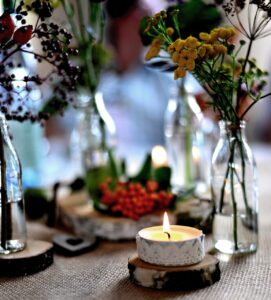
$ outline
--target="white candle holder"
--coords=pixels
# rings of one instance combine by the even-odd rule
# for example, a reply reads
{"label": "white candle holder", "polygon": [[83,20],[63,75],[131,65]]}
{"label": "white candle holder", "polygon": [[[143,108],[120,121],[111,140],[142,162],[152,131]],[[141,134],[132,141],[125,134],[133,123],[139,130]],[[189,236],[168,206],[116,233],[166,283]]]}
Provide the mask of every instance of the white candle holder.
{"label": "white candle holder", "polygon": [[163,240],[154,237],[163,234],[163,226],[157,226],[145,228],[138,232],[136,239],[138,255],[140,259],[148,263],[163,266],[182,266],[195,264],[201,262],[205,255],[204,244],[204,235],[201,230],[195,228],[184,226],[172,225],[170,228],[172,235],[183,236],[183,238]]}

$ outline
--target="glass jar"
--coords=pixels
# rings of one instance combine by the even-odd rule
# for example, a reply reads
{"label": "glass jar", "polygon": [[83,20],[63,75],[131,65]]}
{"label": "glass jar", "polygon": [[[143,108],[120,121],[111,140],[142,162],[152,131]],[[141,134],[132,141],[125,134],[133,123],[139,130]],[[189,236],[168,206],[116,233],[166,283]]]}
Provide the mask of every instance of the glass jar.
{"label": "glass jar", "polygon": [[1,237],[0,254],[7,254],[23,250],[26,245],[26,227],[24,207],[21,167],[20,162],[16,152],[11,142],[7,127],[6,118],[0,114],[0,162],[1,166],[0,170],[1,178],[1,214],[0,231]]}
{"label": "glass jar", "polygon": [[247,142],[245,131],[246,122],[242,121],[236,124],[230,122],[220,121],[220,137],[212,158],[211,177],[211,182],[212,196],[215,206],[215,210],[213,224],[213,238],[215,248],[221,252],[230,254],[254,252],[257,250],[258,238],[258,191],[256,165],[253,154]]}
{"label": "glass jar", "polygon": [[[98,192],[97,187],[108,177],[110,177],[109,158],[110,152],[115,148],[116,140],[116,130],[114,122],[105,107],[102,95],[101,93],[96,93],[94,98],[87,102],[79,108],[80,110],[80,115],[78,123],[72,134],[72,146],[77,156],[77,160],[79,160],[82,165],[82,173],[86,175],[87,187],[89,192],[92,197],[96,197]],[[83,103],[82,99],[80,103]]]}
{"label": "glass jar", "polygon": [[185,87],[185,80],[180,80],[177,90],[175,89],[169,101],[165,115],[164,126],[164,132],[169,163],[172,170],[171,184],[176,191],[181,190],[185,190],[192,187],[202,187],[205,192],[207,188],[207,177],[203,163],[206,160],[204,148],[204,134],[200,127],[200,125],[203,119],[203,115],[193,95],[188,93]]}

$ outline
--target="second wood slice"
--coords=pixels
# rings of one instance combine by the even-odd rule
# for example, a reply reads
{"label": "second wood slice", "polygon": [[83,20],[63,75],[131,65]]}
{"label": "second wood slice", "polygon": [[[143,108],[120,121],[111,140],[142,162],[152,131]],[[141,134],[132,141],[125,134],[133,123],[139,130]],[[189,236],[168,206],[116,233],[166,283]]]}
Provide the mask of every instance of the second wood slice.
{"label": "second wood slice", "polygon": [[[101,238],[113,241],[116,241],[130,239],[134,239],[139,230],[152,226],[161,225],[163,220],[163,214],[161,213],[152,214],[144,216],[137,221],[123,217],[115,217],[100,213],[95,211],[86,192],[78,192],[61,199],[58,199],[59,213],[60,219],[63,224],[70,229],[77,235],[90,238],[94,235]],[[170,214],[170,218],[171,224],[175,224],[175,215]]]}
{"label": "second wood slice", "polygon": [[128,267],[131,281],[136,284],[141,286],[158,289],[173,290],[189,290],[203,288],[211,285],[220,280],[220,271],[218,259],[210,255],[206,255],[200,263],[188,266],[172,267],[168,267],[155,265],[144,262],[136,255],[130,257],[128,263]]}

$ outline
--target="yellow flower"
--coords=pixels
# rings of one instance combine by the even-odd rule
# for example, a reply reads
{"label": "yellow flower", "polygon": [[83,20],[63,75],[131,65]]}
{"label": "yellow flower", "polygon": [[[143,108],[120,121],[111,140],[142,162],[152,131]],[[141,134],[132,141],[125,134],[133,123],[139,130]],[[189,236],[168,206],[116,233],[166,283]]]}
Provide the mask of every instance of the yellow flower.
{"label": "yellow flower", "polygon": [[145,60],[147,61],[158,55],[160,51],[160,47],[149,46],[151,47],[148,50],[148,51],[145,56]]}
{"label": "yellow flower", "polygon": [[[209,58],[213,58],[217,55],[215,51],[214,50],[213,46],[209,44],[205,44],[200,48],[205,48],[206,50],[206,54],[204,55],[208,55]],[[200,50],[203,52],[204,52],[204,50]]]}
{"label": "yellow flower", "polygon": [[174,32],[174,29],[172,27],[168,27],[166,30],[167,35],[172,36]]}
{"label": "yellow flower", "polygon": [[175,69],[174,74],[174,80],[178,79],[179,78],[184,78],[186,76],[186,72],[184,68],[180,67],[179,67]]}
{"label": "yellow flower", "polygon": [[161,44],[163,43],[163,39],[160,37],[158,37],[153,40],[149,49],[145,56],[145,60],[149,60],[154,57],[158,55],[160,51]]}
{"label": "yellow flower", "polygon": [[218,40],[218,32],[216,31],[212,31],[210,35],[210,42],[212,43]]}
{"label": "yellow flower", "polygon": [[206,42],[210,40],[210,35],[208,33],[202,32],[199,34],[199,36],[202,41],[206,41]]}
{"label": "yellow flower", "polygon": [[218,34],[219,38],[226,39],[228,38],[228,30],[226,28],[222,27],[221,27],[218,32]]}
{"label": "yellow flower", "polygon": [[194,37],[190,36],[185,40],[185,47],[192,49],[198,48],[197,47],[201,44],[198,41],[198,39]]}
{"label": "yellow flower", "polygon": [[205,46],[206,45],[202,45],[198,50],[198,54],[202,59],[206,54],[207,50]]}
{"label": "yellow flower", "polygon": [[215,44],[213,47],[215,52],[218,54],[225,54],[227,53],[227,49],[224,45],[220,44]]}
{"label": "yellow flower", "polygon": [[188,58],[191,59],[196,59],[197,57],[197,51],[194,49],[189,49],[187,55]]}
{"label": "yellow flower", "polygon": [[173,43],[169,45],[167,49],[167,52],[171,55],[175,52],[176,48],[175,50],[175,44]]}
{"label": "yellow flower", "polygon": [[159,38],[155,38],[152,42],[151,45],[155,47],[159,47],[159,49],[161,45],[163,41],[164,40],[160,37],[157,37]]}
{"label": "yellow flower", "polygon": [[173,54],[176,50],[178,52],[182,50],[184,46],[184,40],[178,39],[176,40],[171,44],[168,46],[167,50],[169,54]]}
{"label": "yellow flower", "polygon": [[184,48],[185,42],[185,41],[181,39],[177,39],[175,42],[175,48],[177,52],[178,50],[178,52],[182,50]]}
{"label": "yellow flower", "polygon": [[179,53],[178,52],[174,52],[172,56],[172,60],[174,63],[178,63],[179,59]]}
{"label": "yellow flower", "polygon": [[191,71],[195,69],[195,61],[193,59],[189,59],[188,61],[187,59],[186,66],[186,67],[188,71]]}
{"label": "yellow flower", "polygon": [[179,58],[178,65],[180,67],[185,67],[187,62],[187,59],[183,58]]}
{"label": "yellow flower", "polygon": [[233,28],[222,28],[224,27],[220,28],[218,32],[218,36],[223,39],[227,39],[226,40],[230,38],[236,34],[235,29]]}
{"label": "yellow flower", "polygon": [[180,54],[180,58],[189,59],[189,50],[185,50],[185,49],[181,51]]}

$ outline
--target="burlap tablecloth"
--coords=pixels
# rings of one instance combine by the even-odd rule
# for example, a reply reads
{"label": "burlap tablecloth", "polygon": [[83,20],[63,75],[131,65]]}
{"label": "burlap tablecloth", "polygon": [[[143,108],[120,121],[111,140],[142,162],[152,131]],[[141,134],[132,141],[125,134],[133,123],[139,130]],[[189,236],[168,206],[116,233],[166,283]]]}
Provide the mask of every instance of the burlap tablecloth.
{"label": "burlap tablecloth", "polygon": [[[77,257],[68,258],[55,255],[55,263],[46,270],[37,274],[25,277],[13,278],[0,278],[0,299],[24,300],[61,299],[74,299],[123,300],[144,299],[157,300],[164,299],[216,299],[251,299],[271,299],[271,201],[270,197],[271,191],[271,149],[266,156],[258,154],[258,165],[260,177],[260,211],[259,248],[256,254],[234,259],[223,255],[219,256],[222,275],[221,280],[212,286],[204,289],[186,292],[168,292],[153,290],[136,286],[129,282],[127,264],[127,259],[136,250],[134,242],[116,243],[103,242],[93,251]],[[37,223],[31,223],[28,228],[30,237],[50,241],[57,232]],[[207,249],[211,247],[210,238],[206,238]]]}

